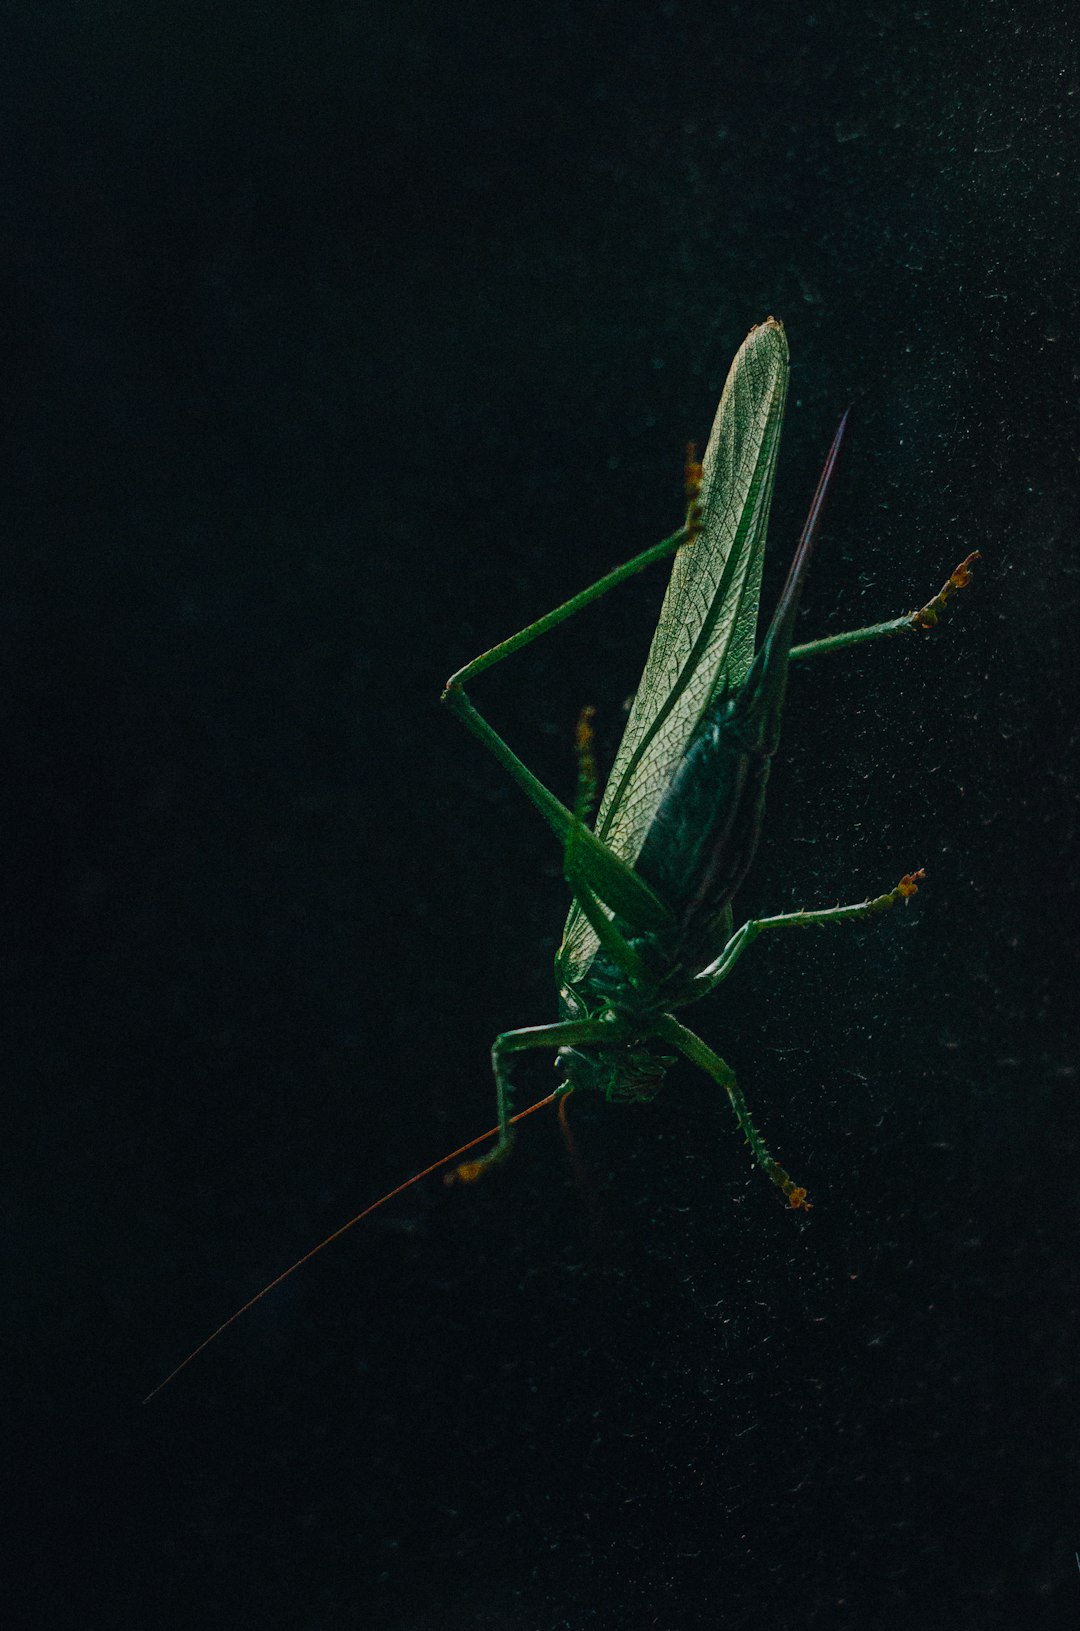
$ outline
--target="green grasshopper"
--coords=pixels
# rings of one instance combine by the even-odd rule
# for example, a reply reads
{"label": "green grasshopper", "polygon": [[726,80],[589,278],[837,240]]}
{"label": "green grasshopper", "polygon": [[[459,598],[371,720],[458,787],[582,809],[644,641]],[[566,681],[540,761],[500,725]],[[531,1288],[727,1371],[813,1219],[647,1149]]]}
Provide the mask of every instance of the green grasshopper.
{"label": "green grasshopper", "polygon": [[[451,1178],[470,1181],[510,1155],[516,1122],[579,1088],[600,1091],[609,1101],[643,1101],[657,1094],[677,1053],[685,1055],[723,1087],[755,1159],[793,1208],[810,1209],[806,1192],[771,1155],[750,1116],[732,1069],[675,1014],[715,990],[756,937],[774,929],[857,922],[911,898],[924,872],[907,873],[893,890],[858,904],[750,920],[733,933],[732,899],[750,867],[759,839],[771,759],[776,751],[789,664],[806,658],[934,625],[949,598],[968,583],[977,553],[968,556],[926,606],[895,619],[792,647],[796,611],[847,418],[836,431],[782,595],[759,649],[755,643],[763,559],[788,378],[788,349],[782,325],[771,317],[749,333],[731,365],[702,464],[687,457],[687,517],[679,530],[455,672],[442,698],[514,778],[561,841],[572,902],[556,964],[560,1017],[556,1022],[503,1032],[492,1046],[499,1124],[383,1195],[269,1283],[181,1362],[154,1394],[243,1313],[333,1240],[411,1185],[498,1134],[486,1155],[458,1164]],[[469,682],[654,562],[672,554],[675,562],[648,658],[592,830],[587,823],[597,784],[588,708],[578,725],[578,796],[571,810],[537,780],[477,710],[464,689]],[[563,1078],[554,1093],[514,1115],[509,1070],[512,1057],[527,1049],[554,1049]]]}
{"label": "green grasshopper", "polygon": [[[458,1165],[455,1176],[469,1182],[510,1153],[514,1138],[509,1069],[512,1056],[525,1049],[554,1048],[563,1078],[556,1099],[577,1088],[598,1090],[610,1101],[648,1101],[660,1090],[676,1049],[722,1085],[756,1161],[794,1208],[809,1208],[806,1193],[773,1158],[752,1121],[731,1067],[675,1015],[718,987],[753,940],[768,930],[860,921],[911,897],[924,873],[906,874],[890,892],[855,905],[750,920],[733,933],[732,899],[749,870],[760,835],[770,762],[776,750],[790,662],[932,625],[950,596],[969,581],[972,554],[927,605],[897,619],[792,647],[796,611],[847,419],[836,431],[782,595],[759,650],[754,645],[765,543],[788,378],[788,349],[782,325],[771,317],[748,334],[729,372],[702,464],[687,462],[688,511],[684,527],[453,674],[443,698],[516,780],[559,837],[573,899],[556,962],[560,1020],[502,1033],[491,1048],[499,1117],[497,1143],[483,1157]],[[595,784],[588,718],[578,724],[579,784],[575,810],[568,809],[538,782],[478,712],[464,690],[468,681],[571,616],[630,576],[672,551],[676,557],[652,645],[592,831],[585,823]]]}

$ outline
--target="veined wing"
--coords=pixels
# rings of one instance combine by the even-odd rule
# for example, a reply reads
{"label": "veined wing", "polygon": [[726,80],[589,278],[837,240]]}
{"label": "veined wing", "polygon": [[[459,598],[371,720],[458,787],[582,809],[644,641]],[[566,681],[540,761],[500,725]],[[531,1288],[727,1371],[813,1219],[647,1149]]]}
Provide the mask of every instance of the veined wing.
{"label": "veined wing", "polygon": [[[787,386],[788,350],[782,324],[772,318],[751,330],[731,365],[704,456],[701,492],[702,528],[696,539],[678,550],[651,648],[597,817],[595,834],[620,858],[633,866],[671,777],[713,695],[743,679],[753,660],[764,549]],[[575,902],[568,917],[558,961],[561,976],[574,980],[589,966],[598,944],[595,932]]]}

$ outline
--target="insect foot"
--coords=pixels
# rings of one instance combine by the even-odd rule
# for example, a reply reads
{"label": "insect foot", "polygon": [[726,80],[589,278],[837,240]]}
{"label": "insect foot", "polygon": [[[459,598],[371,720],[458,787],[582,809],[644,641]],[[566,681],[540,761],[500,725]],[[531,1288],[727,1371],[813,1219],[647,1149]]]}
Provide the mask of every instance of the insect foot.
{"label": "insect foot", "polygon": [[904,900],[905,902],[918,892],[918,880],[925,880],[925,869],[921,868],[912,874],[905,874],[892,893],[896,897]]}
{"label": "insect foot", "polygon": [[476,1181],[484,1169],[484,1163],[480,1160],[474,1160],[466,1163],[462,1163],[455,1169],[445,1175],[443,1181],[446,1186],[450,1186],[456,1181],[467,1183]]}
{"label": "insect foot", "polygon": [[969,584],[972,578],[972,564],[981,558],[980,552],[976,551],[970,554],[954,570],[940,591],[923,607],[911,615],[912,625],[916,628],[928,630],[934,627],[941,612],[952,595]]}
{"label": "insect foot", "polygon": [[592,723],[596,710],[593,705],[586,705],[581,709],[575,731],[575,747],[578,769],[577,786],[574,809],[577,819],[582,822],[587,821],[595,805],[598,785],[598,774],[595,753],[595,733]]}
{"label": "insect foot", "polygon": [[770,1176],[786,1197],[791,1208],[797,1210],[801,1209],[808,1211],[814,1208],[807,1198],[808,1192],[804,1187],[797,1186],[790,1176],[782,1167],[776,1166],[774,1171]]}
{"label": "insect foot", "polygon": [[703,466],[696,458],[696,444],[690,441],[687,445],[684,472],[684,489],[687,505],[685,528],[688,542],[692,542],[702,530],[702,506],[700,500],[700,492],[703,480]]}
{"label": "insect foot", "polygon": [[901,901],[906,903],[918,892],[919,882],[926,877],[925,869],[921,868],[914,872],[904,875],[894,889],[877,897],[867,900],[862,910],[867,913],[881,912],[887,910]]}
{"label": "insect foot", "polygon": [[459,1164],[444,1176],[444,1184],[451,1185],[456,1181],[471,1183],[479,1179],[490,1167],[506,1160],[513,1148],[514,1137],[512,1132],[505,1137],[500,1137],[495,1146],[484,1156]]}

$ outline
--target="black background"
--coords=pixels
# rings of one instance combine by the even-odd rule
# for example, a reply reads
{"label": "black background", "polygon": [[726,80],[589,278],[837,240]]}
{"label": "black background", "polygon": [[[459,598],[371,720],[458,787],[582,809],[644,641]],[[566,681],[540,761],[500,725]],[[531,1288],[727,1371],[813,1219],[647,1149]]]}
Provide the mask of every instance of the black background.
{"label": "black background", "polygon": [[[32,1624],[320,1628],[1068,1627],[1078,1623],[1075,930],[1078,70],[1071,6],[621,4],[49,5],[4,8],[2,89],[4,469],[2,955],[11,1127],[5,1145],[15,1522],[5,1573]],[[742,913],[860,900],[922,863],[930,877],[914,906],[851,932],[762,942],[693,1023],[736,1067],[757,1122],[816,1203],[807,1220],[785,1212],[746,1154],[714,1087],[686,1067],[650,1108],[572,1105],[590,1187],[575,1188],[550,1112],[527,1123],[514,1162],[472,1191],[422,1184],[274,1293],[148,1407],[138,1401],[228,1311],[366,1201],[492,1122],[487,1046],[498,1029],[554,1017],[550,964],[565,906],[559,854],[539,820],[436,701],[445,674],[676,524],[684,440],[705,437],[728,363],[749,326],[771,312],[785,320],[794,362],[764,598],[773,597],[839,413],[853,402],[853,428],[800,623],[804,637],[896,614],[925,599],[969,549],[983,550],[977,581],[937,633],[825,660],[794,675],[765,839]],[[612,747],[661,596],[662,568],[485,680],[476,697],[550,785],[571,792],[575,715],[591,701]],[[522,1092],[539,1097],[553,1079],[545,1057],[522,1066]]]}

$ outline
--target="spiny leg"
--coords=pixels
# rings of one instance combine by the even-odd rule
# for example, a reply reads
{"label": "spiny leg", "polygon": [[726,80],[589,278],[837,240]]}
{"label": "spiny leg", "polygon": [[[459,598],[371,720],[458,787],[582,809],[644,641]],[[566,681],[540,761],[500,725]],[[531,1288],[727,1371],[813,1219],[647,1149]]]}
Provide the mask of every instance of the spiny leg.
{"label": "spiny leg", "polygon": [[789,662],[846,648],[880,638],[887,638],[917,630],[928,630],[935,626],[950,597],[971,582],[973,563],[980,559],[980,551],[969,554],[956,568],[936,595],[922,607],[903,616],[859,629],[838,634],[793,647],[789,654]]}
{"label": "spiny leg", "polygon": [[858,904],[810,911],[799,911],[746,922],[732,937],[717,958],[696,977],[691,1000],[695,1001],[705,995],[724,979],[744,951],[764,931],[774,929],[837,925],[858,922],[889,909],[902,901],[907,902],[918,890],[918,881],[925,878],[925,871],[921,868],[914,873],[905,875],[893,890]]}
{"label": "spiny leg", "polygon": [[494,1041],[491,1052],[496,1085],[499,1129],[496,1143],[488,1153],[478,1159],[460,1164],[453,1175],[465,1182],[474,1181],[491,1166],[506,1159],[513,1147],[515,1132],[509,1121],[513,1113],[508,1057],[520,1051],[539,1048],[557,1049],[600,1042],[610,1035],[610,1025],[599,1021],[582,1020],[561,1022],[517,1029],[500,1034]]}
{"label": "spiny leg", "polygon": [[669,1014],[661,1016],[653,1035],[673,1044],[688,1058],[704,1070],[725,1089],[739,1124],[756,1160],[769,1178],[782,1192],[793,1209],[811,1209],[806,1190],[798,1185],[772,1156],[751,1119],[743,1096],[731,1067],[694,1033]]}

